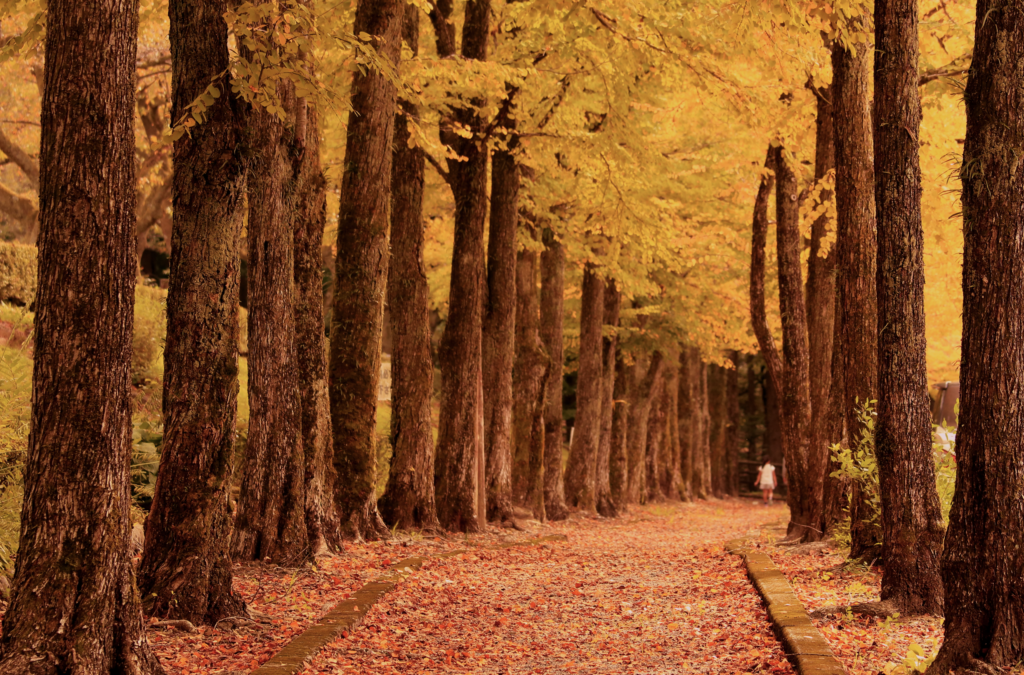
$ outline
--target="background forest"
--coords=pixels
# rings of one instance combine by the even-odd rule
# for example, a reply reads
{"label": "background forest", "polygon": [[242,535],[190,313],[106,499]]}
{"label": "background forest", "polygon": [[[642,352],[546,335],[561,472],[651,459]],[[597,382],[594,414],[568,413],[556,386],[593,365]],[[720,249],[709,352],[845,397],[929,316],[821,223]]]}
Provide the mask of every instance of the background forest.
{"label": "background forest", "polygon": [[[939,562],[947,517],[959,527],[947,564],[970,536],[969,489],[985,475],[976,421],[969,425],[958,477],[950,445],[932,437],[924,390],[960,379],[962,315],[1002,317],[977,252],[983,229],[964,231],[963,210],[1003,223],[1006,210],[985,201],[978,185],[1014,196],[985,158],[960,160],[983,133],[967,81],[980,7],[957,2],[726,2],[425,0],[372,2],[139,0],[138,17],[111,4],[97,20],[70,0],[0,0],[0,502],[0,568],[17,577],[2,635],[5,660],[25,659],[38,584],[120,588],[81,630],[118,641],[98,668],[129,661],[149,673],[154,657],[139,639],[136,578],[146,615],[210,625],[248,612],[231,579],[235,562],[301,565],[353,541],[388,539],[398,530],[476,532],[583,512],[617,517],[634,504],[738,495],[763,459],[774,458],[786,482],[791,542],[841,541],[855,560],[884,564],[880,613],[942,614]],[[976,331],[971,371],[980,358],[1013,358]],[[975,645],[952,642],[943,668],[979,652]],[[998,418],[995,389],[973,419]],[[64,379],[96,384],[71,398]],[[131,530],[132,556],[111,543]],[[80,496],[69,484],[114,486]]]}
{"label": "background forest", "polygon": [[[835,238],[834,171],[814,180],[816,94],[831,80],[830,55],[819,34],[837,23],[828,6],[773,6],[763,3],[608,3],[509,3],[493,5],[493,47],[486,61],[439,57],[426,12],[419,24],[416,54],[406,41],[395,77],[405,102],[415,107],[407,142],[427,154],[422,213],[433,364],[447,318],[455,206],[442,167],[453,151],[440,142],[437,129],[457,106],[470,102],[484,119],[516,129],[515,155],[524,169],[519,196],[521,211],[550,230],[565,250],[564,366],[567,401],[573,406],[584,268],[591,265],[623,295],[618,341],[632,362],[683,343],[699,349],[704,360],[724,364],[730,352],[758,352],[749,321],[750,214],[765,137],[782,137],[799,173],[801,233],[809,242],[812,222],[825,215],[827,232],[820,255],[826,257]],[[32,312],[35,287],[34,243],[38,233],[39,113],[42,88],[41,4],[8,1],[0,28],[0,152],[0,237],[0,278],[3,382],[0,409],[3,448],[12,477],[28,433]],[[137,242],[142,280],[137,291],[133,368],[136,404],[134,479],[137,499],[144,507],[152,499],[162,431],[164,308],[171,243],[170,59],[166,2],[142,2],[136,98]],[[957,380],[961,323],[958,159],[964,136],[963,82],[971,51],[973,7],[963,3],[921,3],[921,150],[929,381]],[[322,244],[325,308],[330,323],[351,68],[375,61],[350,33],[355,7],[344,4],[315,10],[315,34],[307,35],[315,67],[297,79],[314,94],[322,115],[321,154],[327,185],[326,225]],[[10,479],[4,499],[4,559],[9,562],[16,538],[20,491]],[[245,313],[242,309],[238,452],[242,452],[248,423]],[[381,404],[377,415],[383,488],[389,454],[390,402]],[[773,254],[768,257],[769,322],[780,331]],[[519,229],[517,249],[537,250],[541,242]],[[753,396],[758,364],[752,361],[743,385]],[[297,30],[311,30],[312,14],[290,19]],[[497,149],[509,146],[507,138],[493,133],[490,143]],[[802,248],[805,277],[811,249]],[[385,327],[385,352],[389,351],[391,326]],[[246,306],[244,254],[241,299]],[[454,12],[457,33],[461,28],[462,10]],[[285,75],[262,76],[264,85]]]}

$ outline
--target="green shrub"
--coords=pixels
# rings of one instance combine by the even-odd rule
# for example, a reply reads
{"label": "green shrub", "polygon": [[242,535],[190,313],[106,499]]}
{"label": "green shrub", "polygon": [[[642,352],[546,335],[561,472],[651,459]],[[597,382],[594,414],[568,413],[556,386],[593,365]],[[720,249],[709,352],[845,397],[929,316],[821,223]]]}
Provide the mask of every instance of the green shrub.
{"label": "green shrub", "polygon": [[34,301],[37,285],[37,247],[9,242],[0,242],[0,301],[21,306],[29,306]]}
{"label": "green shrub", "polygon": [[[878,467],[875,452],[875,422],[874,401],[868,401],[857,408],[862,434],[854,448],[845,448],[836,443],[830,449],[834,460],[839,464],[839,468],[832,473],[833,477],[847,478],[859,484],[869,507],[868,522],[880,526],[881,508]],[[954,450],[941,443],[933,442],[933,458],[936,477],[936,487],[944,520],[948,519],[955,487],[956,463]],[[837,543],[848,545],[850,524],[848,517],[836,533]]]}

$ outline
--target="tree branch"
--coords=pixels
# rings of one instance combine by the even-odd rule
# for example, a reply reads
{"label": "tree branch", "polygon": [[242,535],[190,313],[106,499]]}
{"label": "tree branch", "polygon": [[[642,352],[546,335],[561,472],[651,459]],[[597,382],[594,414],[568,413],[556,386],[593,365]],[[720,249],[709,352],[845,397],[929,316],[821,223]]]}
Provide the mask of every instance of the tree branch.
{"label": "tree branch", "polygon": [[9,157],[24,173],[34,187],[38,187],[39,183],[39,168],[37,163],[19,146],[15,143],[0,129],[0,151]]}
{"label": "tree branch", "polygon": [[31,223],[36,218],[38,211],[36,203],[30,196],[16,193],[0,183],[0,210],[17,220],[27,224]]}
{"label": "tree branch", "polygon": [[759,347],[768,369],[770,385],[777,400],[783,400],[781,385],[784,373],[783,366],[774,338],[767,323],[765,293],[765,252],[767,240],[768,220],[768,203],[775,181],[774,173],[775,167],[772,147],[769,145],[765,166],[766,172],[762,177],[755,202],[753,221],[751,266],[750,273],[750,307],[752,323]]}
{"label": "tree branch", "polygon": [[421,150],[427,162],[431,164],[445,182],[451,185],[451,180],[450,175],[446,169],[428,152]]}
{"label": "tree branch", "polygon": [[172,181],[170,177],[166,177],[164,183],[152,187],[146,196],[139,194],[137,198],[136,219],[136,234],[140,235],[147,231],[161,220],[162,216],[166,213],[166,209],[170,202]]}

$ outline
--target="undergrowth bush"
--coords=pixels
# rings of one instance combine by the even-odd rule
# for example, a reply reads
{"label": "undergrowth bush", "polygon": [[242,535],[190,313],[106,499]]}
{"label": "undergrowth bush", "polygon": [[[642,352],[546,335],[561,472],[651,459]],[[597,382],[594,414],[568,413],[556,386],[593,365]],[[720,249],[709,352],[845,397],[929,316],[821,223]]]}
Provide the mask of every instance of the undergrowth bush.
{"label": "undergrowth bush", "polygon": [[157,382],[163,379],[162,357],[166,333],[166,291],[157,287],[139,283],[135,291],[132,366],[133,383],[138,385],[148,381]]}
{"label": "undergrowth bush", "polygon": [[37,284],[37,247],[9,242],[0,242],[0,302],[23,306],[30,306],[34,300]]}
{"label": "undergrowth bush", "polygon": [[[878,467],[875,452],[875,401],[868,401],[858,406],[858,418],[860,422],[861,432],[856,444],[849,448],[834,443],[830,449],[833,460],[840,466],[831,476],[852,480],[859,484],[868,504],[868,522],[880,527],[881,507]],[[951,443],[945,443],[938,440],[948,435],[949,431],[941,429],[933,437],[932,447],[937,489],[943,519],[947,521],[952,502],[955,485],[956,469],[955,452]],[[850,519],[848,515],[833,536],[840,546],[849,546]]]}

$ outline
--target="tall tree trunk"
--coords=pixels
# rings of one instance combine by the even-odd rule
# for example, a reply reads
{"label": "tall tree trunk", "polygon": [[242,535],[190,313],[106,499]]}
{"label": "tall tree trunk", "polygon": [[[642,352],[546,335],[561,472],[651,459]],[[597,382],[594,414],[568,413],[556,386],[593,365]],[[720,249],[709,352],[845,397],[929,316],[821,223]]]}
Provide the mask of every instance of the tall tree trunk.
{"label": "tall tree trunk", "polygon": [[[764,453],[776,467],[784,466],[784,454],[782,432],[782,416],[779,399],[769,381],[762,386],[766,425]],[[770,380],[766,372],[765,379]]]}
{"label": "tall tree trunk", "polygon": [[755,355],[749,353],[743,358],[744,364],[744,370],[743,401],[742,405],[744,422],[744,435],[751,460],[756,462],[760,460],[765,453],[765,434],[762,428],[766,420],[762,389],[762,372],[758,366]]}
{"label": "tall tree trunk", "polygon": [[807,499],[807,464],[811,409],[810,405],[808,336],[805,309],[804,287],[801,278],[799,221],[797,196],[798,182],[782,147],[775,149],[777,232],[780,308],[782,318],[784,374],[782,390],[784,445],[788,485],[787,499],[791,513],[789,537],[802,539],[815,532],[818,517]]}
{"label": "tall tree trunk", "polygon": [[[679,407],[679,374],[680,370],[678,365],[670,365],[666,380],[666,398],[664,403],[666,419],[666,461],[661,475],[662,491],[668,499],[675,500],[680,499],[681,473],[681,454],[678,411]],[[681,352],[675,360],[676,364],[682,356]]]}
{"label": "tall tree trunk", "polygon": [[657,350],[652,356],[643,378],[637,386],[629,412],[627,438],[628,462],[628,488],[626,498],[626,503],[640,503],[646,491],[646,467],[645,462],[649,420],[654,398],[660,388],[664,364],[663,354]]}
{"label": "tall tree trunk", "polygon": [[977,3],[974,53],[965,94],[967,125],[961,174],[965,242],[963,272],[964,310],[956,488],[942,562],[942,576],[945,587],[945,639],[933,669],[940,674],[959,667],[985,671],[975,660],[1005,668],[1024,660],[1024,596],[1021,592],[1021,579],[1024,575],[1024,493],[1020,488],[1024,470],[1024,412],[1019,397],[1024,388],[1024,241],[1024,167],[1020,159],[1024,141],[1024,78],[1020,77],[1024,56],[1024,5],[1018,0],[1002,4],[982,0]]}
{"label": "tall tree trunk", "polygon": [[709,449],[711,464],[710,489],[711,494],[716,497],[724,497],[724,465],[726,425],[725,375],[723,367],[709,364],[707,377],[708,383],[708,405],[710,417],[710,438]]}
{"label": "tall tree trunk", "polygon": [[[613,331],[602,339],[602,403],[597,460],[595,464],[596,472],[597,508],[599,514],[606,517],[614,517],[618,515],[611,491],[610,474],[610,467],[612,448],[612,435],[615,401],[614,393],[616,370],[617,336]],[[621,293],[613,279],[607,283],[605,290],[603,324],[614,329],[618,327],[621,301]]]}
{"label": "tall tree trunk", "polygon": [[545,431],[544,491],[545,511],[548,519],[561,520],[567,516],[563,487],[563,422],[562,403],[563,373],[563,321],[565,252],[549,228],[542,233],[544,249],[541,255],[541,316],[540,335],[550,359],[550,372],[545,389],[544,427]]}
{"label": "tall tree trunk", "polygon": [[545,460],[544,406],[546,385],[551,371],[550,359],[539,334],[539,303],[537,283],[537,250],[530,246],[535,246],[536,233],[532,223],[523,220],[520,232],[527,243],[517,254],[515,337],[516,358],[513,382],[514,390],[514,425],[515,459],[514,483],[517,499],[528,506],[538,520],[545,520],[544,480]]}
{"label": "tall tree trunk", "polygon": [[[234,99],[228,96],[210,110],[208,120],[174,143],[172,189],[173,217],[170,283],[167,301],[168,330],[164,352],[165,375],[163,397],[164,435],[157,486],[147,522],[147,533],[139,574],[139,589],[149,615],[211,624],[244,611],[242,598],[233,591],[228,545],[232,528],[229,492],[233,463],[238,387],[238,338],[239,246],[245,178],[244,164],[234,152],[240,137]],[[180,119],[187,107],[228,64],[228,32],[223,17],[227,4],[176,0],[169,4],[173,81],[172,119]],[[223,94],[229,90],[226,80],[217,83]]]}
{"label": "tall tree trunk", "polygon": [[940,570],[941,547],[945,529],[937,493],[932,452],[930,405],[924,393],[928,388],[925,338],[923,231],[921,217],[921,177],[919,157],[920,108],[918,66],[918,17],[916,0],[877,0],[875,6],[875,142],[878,261],[877,268],[878,320],[884,329],[878,333],[879,397],[875,435],[882,507],[883,563],[881,599],[901,614],[941,614],[943,597]]}
{"label": "tall tree trunk", "polygon": [[[808,512],[808,526],[804,539],[808,541],[818,541],[824,536],[820,524],[822,518],[825,475],[829,460],[829,417],[827,413],[830,400],[832,373],[832,359],[836,298],[836,256],[835,245],[825,256],[822,252],[822,244],[827,234],[828,216],[824,212],[812,223],[807,288],[807,310],[809,357],[809,382],[812,413],[805,489]],[[828,88],[815,90],[817,103],[816,130],[815,179],[819,184],[835,167],[835,156],[833,130],[832,93]],[[819,196],[820,203],[825,203],[833,197],[830,191],[822,190]]]}
{"label": "tall tree trunk", "polygon": [[[492,161],[491,201],[487,264],[487,293],[482,328],[485,445],[486,451],[486,487],[488,519],[500,522],[512,519],[512,460],[513,370],[515,349],[516,269],[516,232],[518,217],[519,170],[513,152],[514,143],[509,143],[509,149],[495,149]],[[509,88],[507,104],[495,122],[504,129],[514,129],[514,88]]]}
{"label": "tall tree trunk", "polygon": [[695,471],[694,460],[698,443],[699,417],[698,411],[699,393],[699,352],[696,348],[683,345],[680,350],[679,382],[677,411],[680,441],[680,471],[681,477],[680,498],[684,501],[692,501],[695,496]]}
{"label": "tall tree trunk", "polygon": [[846,446],[845,415],[843,404],[845,397],[845,361],[842,350],[842,316],[838,310],[834,317],[834,328],[831,388],[829,398],[829,406],[826,412],[828,419],[828,437],[830,449],[824,479],[822,517],[820,529],[825,536],[832,535],[848,516],[850,492],[849,479],[832,475],[842,467],[832,456],[831,447],[835,445]]}
{"label": "tall tree trunk", "polygon": [[[850,443],[856,445],[862,434],[857,414],[859,405],[878,398],[876,294],[875,290],[876,260],[874,180],[870,103],[869,53],[863,46],[854,54],[838,45],[833,51],[833,90],[837,217],[838,310],[841,320],[842,350],[845,376],[843,406]],[[852,486],[851,507],[851,558],[877,559],[881,530],[869,521],[868,504],[857,484]]]}
{"label": "tall tree trunk", "polygon": [[[435,466],[435,491],[439,519],[442,526],[453,531],[476,531],[479,526],[476,492],[485,488],[478,484],[475,457],[483,412],[477,391],[481,378],[482,315],[484,286],[484,228],[487,212],[487,151],[482,121],[473,108],[459,108],[454,120],[471,133],[468,139],[447,130],[442,132],[442,140],[456,152],[460,159],[448,161],[450,181],[455,200],[455,224],[448,319],[439,350],[442,384],[439,427]],[[469,0],[466,5],[462,44],[462,57],[471,60],[486,60],[491,0]],[[454,55],[452,0],[442,0],[431,14],[438,37],[438,53],[442,58]]]}
{"label": "tall tree trunk", "polygon": [[284,564],[296,564],[309,554],[305,523],[304,452],[301,442],[301,419],[294,304],[294,231],[284,203],[285,184],[290,180],[290,168],[283,145],[284,125],[276,116],[263,108],[250,109],[247,122],[253,151],[248,175],[248,265],[247,269],[249,394],[250,419],[232,548],[233,557],[240,560],[269,560]]}
{"label": "tall tree trunk", "polygon": [[700,410],[701,418],[699,456],[701,482],[700,495],[702,499],[708,499],[712,494],[711,443],[711,428],[709,382],[709,365],[701,360],[699,381],[700,387]]}
{"label": "tall tree trunk", "polygon": [[666,379],[663,374],[656,386],[655,392],[652,396],[651,409],[649,416],[645,455],[645,467],[646,475],[644,489],[642,495],[642,503],[653,503],[663,501],[665,496],[661,488],[661,469],[665,453],[665,440],[667,425],[665,400],[667,395]]}
{"label": "tall tree trunk", "polygon": [[742,431],[742,419],[739,402],[739,367],[740,357],[737,351],[732,351],[729,356],[734,366],[727,370],[725,391],[726,399],[727,426],[726,449],[726,473],[725,492],[727,496],[737,497],[739,493],[739,462],[740,438]]}
{"label": "tall tree trunk", "polygon": [[[301,98],[296,100],[292,116],[293,130],[287,147],[292,169],[292,178],[286,208],[291,217],[294,242],[295,323],[300,403],[301,441],[304,455],[305,519],[309,548],[314,555],[341,548],[341,527],[333,497],[337,477],[333,462],[333,438],[331,425],[324,313],[325,298],[323,288],[323,240],[326,221],[326,178],[322,170],[320,155],[320,119],[315,104]],[[314,0],[307,0],[306,5],[312,9]]]}
{"label": "tall tree trunk", "polygon": [[[423,258],[424,228],[422,217],[425,160],[422,149],[410,146],[409,120],[419,118],[418,106],[406,101],[400,101],[401,110],[395,117],[392,175],[391,258],[387,289],[393,337],[392,358],[392,411],[390,435],[393,453],[387,487],[378,507],[384,519],[402,529],[434,529],[438,527],[434,490],[434,442],[432,432],[431,402],[433,391],[433,365],[431,357],[431,334],[429,322],[429,291]],[[419,10],[406,3],[403,24],[403,37],[415,56],[418,52]]]}
{"label": "tall tree trunk", "polygon": [[628,460],[628,429],[630,412],[635,401],[634,392],[638,366],[636,362],[628,363],[626,354],[622,350],[621,345],[616,344],[616,351],[614,389],[614,400],[620,404],[613,406],[613,413],[609,455],[609,479],[611,498],[617,512],[621,513],[625,511],[628,498],[629,465]]}
{"label": "tall tree trunk", "polygon": [[134,284],[136,275],[135,238],[134,98],[138,11],[137,2],[83,3],[53,0],[48,3],[40,158],[40,220],[33,373],[32,422],[25,462],[25,492],[13,591],[0,638],[0,672],[26,674],[86,673],[162,673],[145,637],[141,609],[129,552],[130,463],[132,451],[131,374]]}
{"label": "tall tree trunk", "polygon": [[[384,75],[374,70],[354,73],[352,88],[352,108],[347,129],[345,169],[341,187],[335,277],[337,290],[333,299],[330,352],[330,402],[336,471],[335,502],[345,535],[355,539],[385,538],[388,532],[377,509],[377,469],[376,406],[380,372],[384,298],[386,293],[389,261],[389,221],[391,201],[392,156],[397,90]],[[364,32],[374,36],[377,51],[394,64],[399,60],[405,3],[400,0],[358,0],[353,31],[357,34]]]}
{"label": "tall tree trunk", "polygon": [[601,425],[602,401],[602,328],[604,312],[604,281],[589,264],[584,271],[581,304],[579,362],[576,396],[576,417],[565,478],[565,495],[568,504],[587,511],[595,511],[597,503],[596,484],[596,466]]}
{"label": "tall tree trunk", "polygon": [[784,377],[783,364],[777,349],[774,337],[768,324],[765,294],[766,252],[768,225],[768,204],[775,182],[776,163],[774,149],[769,147],[756,196],[752,224],[752,250],[749,288],[750,294],[751,321],[762,357],[765,361],[767,377],[764,389],[765,397],[766,427],[765,454],[770,454],[772,432],[783,426],[778,409],[781,396],[781,384]]}

